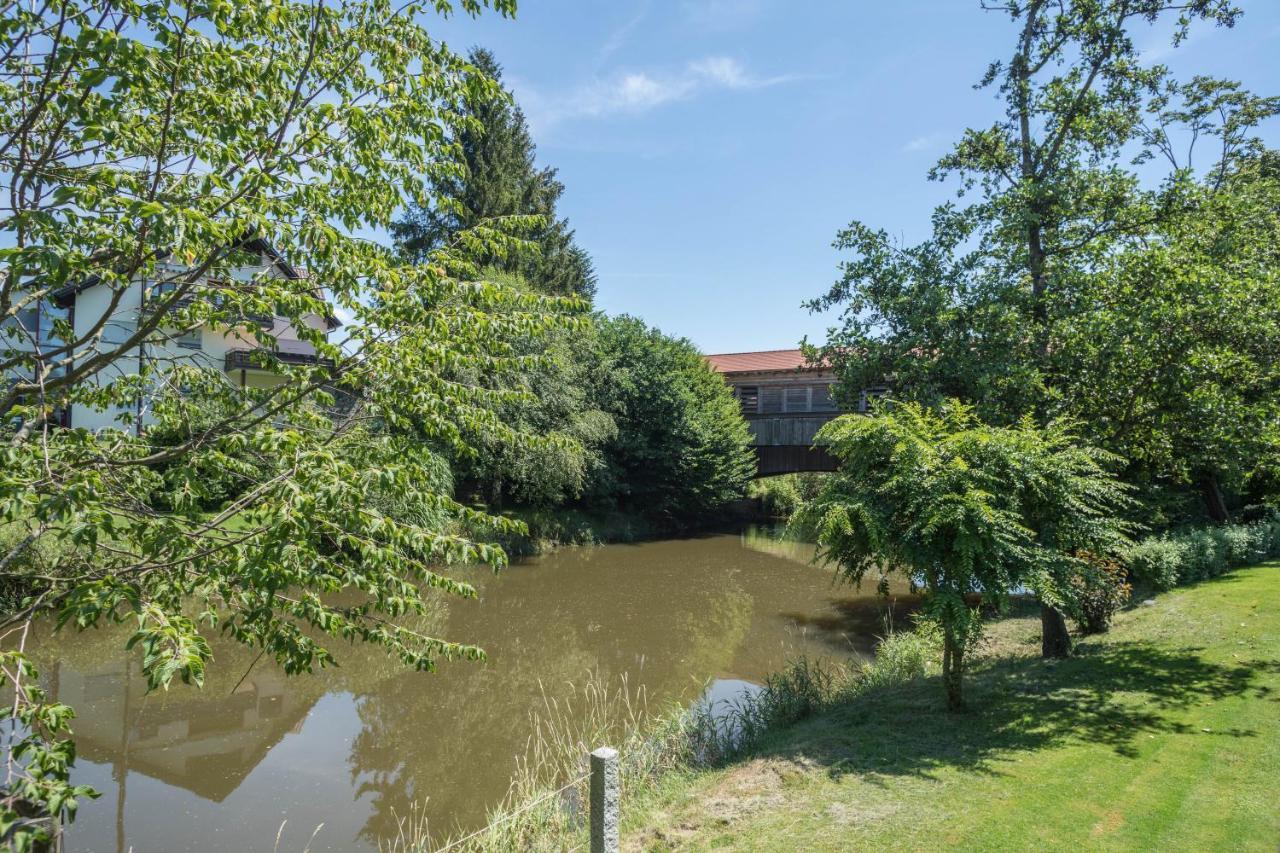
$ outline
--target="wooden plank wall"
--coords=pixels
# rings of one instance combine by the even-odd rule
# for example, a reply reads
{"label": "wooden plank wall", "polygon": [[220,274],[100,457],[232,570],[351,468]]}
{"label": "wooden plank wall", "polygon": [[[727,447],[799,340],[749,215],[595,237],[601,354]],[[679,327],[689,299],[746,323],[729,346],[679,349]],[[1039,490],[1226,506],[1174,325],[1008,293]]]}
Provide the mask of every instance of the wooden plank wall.
{"label": "wooden plank wall", "polygon": [[757,446],[796,446],[806,448],[812,446],[817,431],[826,423],[835,418],[834,414],[807,416],[762,417],[748,418],[748,424],[753,436],[753,444]]}
{"label": "wooden plank wall", "polygon": [[838,466],[837,460],[824,448],[812,448],[805,446],[757,446],[755,450],[758,464],[758,476],[763,477],[781,474],[814,471],[836,471]]}

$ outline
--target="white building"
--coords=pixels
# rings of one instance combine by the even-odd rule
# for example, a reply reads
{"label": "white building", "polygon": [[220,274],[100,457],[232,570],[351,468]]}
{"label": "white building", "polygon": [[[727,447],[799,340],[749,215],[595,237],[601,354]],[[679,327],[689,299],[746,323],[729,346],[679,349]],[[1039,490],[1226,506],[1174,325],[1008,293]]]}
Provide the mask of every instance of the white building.
{"label": "white building", "polygon": [[[223,372],[232,384],[241,388],[269,387],[283,381],[281,376],[266,368],[261,357],[251,355],[260,346],[247,324],[236,328],[208,326],[190,332],[162,328],[146,342],[118,358],[88,381],[107,384],[127,375],[138,374],[147,363],[160,366],[186,361]],[[155,280],[134,281],[112,309],[113,289],[108,285],[94,282],[63,288],[54,294],[50,305],[42,306],[35,319],[38,336],[42,326],[51,326],[50,316],[64,311],[78,339],[88,334],[108,311],[100,347],[123,344],[135,333],[149,301],[161,298],[173,286],[164,282],[185,271],[181,265],[158,264]],[[63,425],[88,429],[121,428],[126,411],[133,415],[136,427],[144,426],[148,419],[146,395],[136,403],[104,410],[78,404],[62,416]],[[283,317],[261,317],[251,319],[275,337],[274,355],[281,363],[304,364],[318,361],[314,345],[299,338],[297,330]],[[243,247],[256,256],[256,262],[235,268],[230,274],[233,281],[251,282],[265,273],[302,282],[306,274],[290,265],[264,241],[251,241]],[[334,317],[311,314],[302,318],[306,325],[327,335],[340,325]]]}

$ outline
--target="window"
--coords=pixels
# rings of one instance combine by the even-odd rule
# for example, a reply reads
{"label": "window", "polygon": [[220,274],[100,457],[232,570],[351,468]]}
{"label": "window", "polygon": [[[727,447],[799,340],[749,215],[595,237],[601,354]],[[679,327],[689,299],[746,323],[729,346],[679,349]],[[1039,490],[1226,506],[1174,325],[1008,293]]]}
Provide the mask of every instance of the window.
{"label": "window", "polygon": [[784,389],[783,406],[784,413],[806,413],[810,411],[810,390],[808,386],[802,387],[788,387]]}
{"label": "window", "polygon": [[118,315],[114,315],[107,320],[102,329],[102,339],[105,344],[117,345],[126,343],[137,331],[137,321],[131,317]]}
{"label": "window", "polygon": [[45,303],[40,306],[39,331],[39,340],[42,346],[56,346],[63,342],[56,333],[56,323],[61,322],[70,323],[70,311]]}
{"label": "window", "polygon": [[[30,304],[17,312],[16,318],[5,318],[5,328],[14,330],[14,337],[5,336],[6,344],[10,338],[19,341],[23,344],[28,344],[37,336],[39,328],[39,309],[38,304]],[[19,326],[24,331],[17,331]]]}
{"label": "window", "polygon": [[831,393],[832,386],[829,384],[814,385],[811,392],[812,412],[833,412],[837,411],[837,407]]}
{"label": "window", "polygon": [[888,388],[880,386],[864,389],[860,394],[859,412],[866,412],[870,411],[874,401],[884,396],[888,393]]}
{"label": "window", "polygon": [[177,346],[188,349],[198,350],[202,349],[202,329],[198,328],[185,333],[176,335],[173,339]]}
{"label": "window", "polygon": [[758,413],[760,400],[759,395],[759,388],[756,386],[737,386],[735,390],[741,406],[741,411],[743,415],[749,415]]}
{"label": "window", "polygon": [[760,391],[760,403],[759,412],[765,414],[774,414],[783,412],[783,393],[781,388],[777,386],[765,386]]}

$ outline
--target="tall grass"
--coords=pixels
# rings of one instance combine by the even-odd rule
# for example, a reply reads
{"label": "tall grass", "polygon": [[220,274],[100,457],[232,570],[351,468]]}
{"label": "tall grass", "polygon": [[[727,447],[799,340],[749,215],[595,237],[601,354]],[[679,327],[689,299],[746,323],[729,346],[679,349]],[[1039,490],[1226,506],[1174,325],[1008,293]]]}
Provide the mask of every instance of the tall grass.
{"label": "tall grass", "polygon": [[632,688],[626,677],[610,680],[592,671],[581,685],[573,685],[567,697],[554,698],[543,688],[541,704],[529,715],[532,731],[523,756],[518,758],[510,787],[504,799],[489,812],[484,829],[433,841],[430,826],[420,808],[400,817],[397,835],[380,843],[383,853],[422,853],[447,849],[453,851],[566,850],[587,842],[588,752],[604,744],[618,748],[624,796],[632,798],[651,788],[666,773],[691,766],[699,748],[698,717],[675,705],[659,710],[650,709],[645,687]]}
{"label": "tall grass", "polygon": [[504,800],[489,812],[486,827],[476,832],[433,841],[430,824],[419,807],[400,817],[397,835],[380,843],[382,853],[426,853],[432,851],[572,850],[587,843],[589,787],[588,752],[604,744],[616,747],[620,754],[624,817],[657,792],[665,776],[719,766],[759,748],[772,733],[849,700],[865,690],[924,676],[927,664],[938,657],[937,637],[923,628],[914,632],[890,632],[881,640],[874,663],[841,665],[801,658],[767,679],[759,691],[713,707],[704,701],[691,708],[676,704],[651,709],[643,686],[633,689],[626,678],[608,680],[593,672],[564,699],[551,698],[544,689],[541,704],[531,714],[532,732]]}

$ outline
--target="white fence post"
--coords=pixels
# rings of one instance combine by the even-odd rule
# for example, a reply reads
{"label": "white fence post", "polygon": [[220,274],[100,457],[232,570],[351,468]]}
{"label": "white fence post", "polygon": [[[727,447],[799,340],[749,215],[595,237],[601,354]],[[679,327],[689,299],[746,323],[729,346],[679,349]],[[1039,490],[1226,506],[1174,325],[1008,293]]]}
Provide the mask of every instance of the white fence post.
{"label": "white fence post", "polygon": [[620,846],[620,778],[618,753],[614,748],[602,747],[590,753],[590,813],[591,853],[618,853]]}

